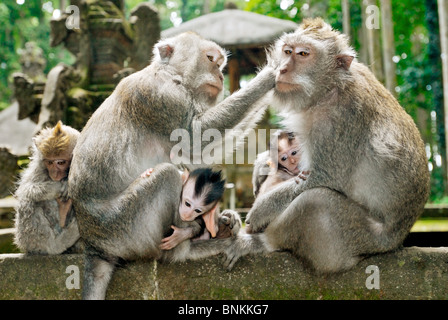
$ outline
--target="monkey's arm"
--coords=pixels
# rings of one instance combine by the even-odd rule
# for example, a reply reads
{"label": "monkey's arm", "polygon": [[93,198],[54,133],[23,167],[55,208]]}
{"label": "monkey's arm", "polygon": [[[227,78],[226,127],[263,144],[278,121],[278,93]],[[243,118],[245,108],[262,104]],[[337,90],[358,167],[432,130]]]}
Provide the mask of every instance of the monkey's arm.
{"label": "monkey's arm", "polygon": [[30,165],[23,175],[15,194],[18,199],[25,199],[29,201],[37,201],[35,202],[53,200],[67,193],[67,181],[65,180],[60,182],[51,180],[45,170],[38,166],[34,165]]}
{"label": "monkey's arm", "polygon": [[293,179],[283,182],[282,184],[266,193],[258,196],[245,221],[250,226],[246,226],[246,232],[250,233],[253,232],[260,232],[273,220],[286,209],[291,202],[297,197],[300,192],[297,188],[297,184],[294,178]]}
{"label": "monkey's arm", "polygon": [[[16,210],[16,217],[15,222],[16,232],[14,241],[21,250],[27,253],[50,254],[60,254],[74,244],[79,239],[79,233],[77,224],[75,220],[66,228],[59,230],[54,229],[44,213],[44,210],[49,210],[58,206],[47,203],[40,203],[22,200]],[[58,216],[58,212],[53,214]]]}
{"label": "monkey's arm", "polygon": [[258,194],[262,185],[266,180],[268,176],[270,169],[270,168],[267,162],[270,158],[269,154],[269,150],[265,151],[265,152],[258,154],[256,159],[254,163],[253,176],[252,174],[253,193],[256,198]]}
{"label": "monkey's arm", "polygon": [[[254,104],[270,90],[274,88],[275,84],[275,75],[274,70],[270,67],[265,67],[247,86],[227,98],[222,102],[206,111],[197,117],[195,120],[200,122],[203,130],[211,128],[212,129],[216,129],[222,132],[226,129],[230,129],[236,127],[246,115],[248,115],[251,109],[250,107]],[[265,106],[261,105],[260,108]]]}
{"label": "monkey's arm", "polygon": [[173,225],[171,227],[174,231],[172,235],[168,237],[162,239],[162,243],[159,247],[160,249],[165,250],[169,250],[174,248],[175,247],[180,243],[184,241],[192,238],[198,235],[199,235],[200,231],[198,233],[197,228],[192,227],[188,227],[180,228]]}

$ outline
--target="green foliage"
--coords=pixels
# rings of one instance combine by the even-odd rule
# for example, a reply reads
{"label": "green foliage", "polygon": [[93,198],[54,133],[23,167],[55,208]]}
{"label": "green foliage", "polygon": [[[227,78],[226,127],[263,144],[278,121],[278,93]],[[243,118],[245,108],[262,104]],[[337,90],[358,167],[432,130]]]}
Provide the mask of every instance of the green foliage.
{"label": "green foliage", "polygon": [[25,43],[29,41],[35,41],[38,46],[42,48],[47,64],[44,73],[48,73],[51,68],[62,61],[69,63],[73,62],[73,58],[64,48],[50,48],[50,25],[51,13],[41,7],[45,3],[50,2],[55,9],[59,4],[59,0],[26,0],[21,6],[14,0],[5,0],[0,3],[0,105],[0,111],[8,106],[12,99],[13,93],[11,82],[12,82],[11,75],[15,72],[21,71],[19,60],[19,50],[24,48]]}

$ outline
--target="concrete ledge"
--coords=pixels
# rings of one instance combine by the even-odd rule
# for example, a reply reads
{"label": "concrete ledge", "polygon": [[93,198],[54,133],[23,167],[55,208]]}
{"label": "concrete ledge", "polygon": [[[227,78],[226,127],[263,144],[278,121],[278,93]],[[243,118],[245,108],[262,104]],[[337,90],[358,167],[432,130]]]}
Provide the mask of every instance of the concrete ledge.
{"label": "concrete ledge", "polygon": [[[171,264],[162,264],[153,260],[132,262],[118,269],[114,275],[108,291],[107,299],[255,299],[259,300],[270,299],[448,299],[448,247],[428,248],[411,247],[402,249],[395,252],[371,257],[363,261],[355,269],[342,274],[327,276],[313,275],[302,266],[301,262],[288,253],[283,252],[273,253],[266,256],[251,256],[240,259],[232,272],[225,272],[218,256],[202,260]],[[79,267],[82,287],[83,255],[35,256],[26,256],[22,254],[2,254],[0,258],[0,299],[81,299],[81,289],[67,289],[66,281],[74,285],[73,275],[66,267],[73,266]],[[371,265],[377,266],[379,271],[379,289],[366,289],[366,279],[373,274],[365,269]]]}

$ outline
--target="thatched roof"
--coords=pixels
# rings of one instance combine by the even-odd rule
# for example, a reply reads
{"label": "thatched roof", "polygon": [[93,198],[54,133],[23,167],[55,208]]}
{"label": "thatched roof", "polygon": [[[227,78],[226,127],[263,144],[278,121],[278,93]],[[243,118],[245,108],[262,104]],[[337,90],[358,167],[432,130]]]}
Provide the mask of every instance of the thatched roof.
{"label": "thatched roof", "polygon": [[181,24],[180,26],[168,29],[162,32],[162,38],[170,37],[186,31],[193,31],[199,34],[205,38],[213,41],[224,47],[247,47],[265,45],[272,42],[284,33],[294,31],[298,25],[291,21],[266,16],[250,12],[234,9],[227,9],[222,11],[208,14],[199,17]]}

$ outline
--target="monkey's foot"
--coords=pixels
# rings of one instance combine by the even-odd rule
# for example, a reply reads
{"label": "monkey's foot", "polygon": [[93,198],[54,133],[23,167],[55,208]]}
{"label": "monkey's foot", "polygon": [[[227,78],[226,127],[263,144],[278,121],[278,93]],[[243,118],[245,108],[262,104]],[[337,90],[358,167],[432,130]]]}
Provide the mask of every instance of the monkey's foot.
{"label": "monkey's foot", "polygon": [[241,219],[239,215],[236,211],[226,209],[220,215],[218,219],[219,230],[218,230],[216,238],[220,239],[225,238],[231,237],[235,237],[238,233],[242,225]]}

